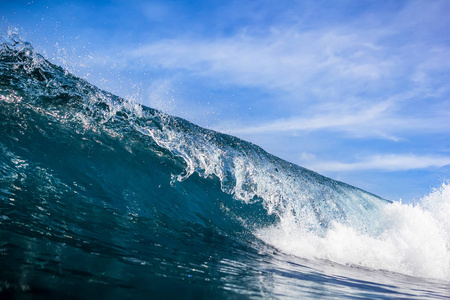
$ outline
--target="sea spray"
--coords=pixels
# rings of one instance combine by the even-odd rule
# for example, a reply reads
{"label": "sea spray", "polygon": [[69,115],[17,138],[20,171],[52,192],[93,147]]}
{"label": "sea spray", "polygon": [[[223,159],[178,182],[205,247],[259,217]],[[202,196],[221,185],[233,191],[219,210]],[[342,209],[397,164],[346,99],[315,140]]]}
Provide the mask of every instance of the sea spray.
{"label": "sea spray", "polygon": [[380,232],[372,234],[362,231],[358,228],[334,221],[323,237],[302,228],[289,213],[282,218],[280,222],[272,227],[259,230],[257,236],[268,243],[283,251],[307,258],[325,259],[347,265],[380,270],[386,270],[421,277],[429,277],[445,279],[450,279],[450,228],[448,219],[450,203],[450,185],[444,183],[440,189],[436,190],[421,200],[419,204],[404,204],[400,201],[384,205],[380,213],[373,217],[379,218]]}

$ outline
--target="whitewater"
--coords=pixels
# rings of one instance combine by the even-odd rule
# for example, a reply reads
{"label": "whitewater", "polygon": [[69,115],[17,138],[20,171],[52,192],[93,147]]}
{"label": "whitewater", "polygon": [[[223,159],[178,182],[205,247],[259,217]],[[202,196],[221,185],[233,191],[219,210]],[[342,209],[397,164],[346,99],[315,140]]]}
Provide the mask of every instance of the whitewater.
{"label": "whitewater", "polygon": [[0,296],[20,299],[49,298],[226,298],[443,299],[450,297],[450,183],[444,183],[416,204],[389,201],[350,185],[329,178],[276,157],[253,144],[231,136],[200,127],[185,120],[110,94],[71,74],[66,70],[49,62],[16,34],[4,34],[0,42]]}

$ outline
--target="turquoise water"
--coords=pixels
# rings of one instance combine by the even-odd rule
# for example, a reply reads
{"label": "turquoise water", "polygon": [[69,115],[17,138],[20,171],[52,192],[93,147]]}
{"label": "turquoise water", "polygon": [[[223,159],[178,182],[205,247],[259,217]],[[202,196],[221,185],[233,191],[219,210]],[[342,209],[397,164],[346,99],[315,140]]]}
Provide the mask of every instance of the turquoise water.
{"label": "turquoise water", "polygon": [[79,298],[269,298],[392,299],[448,298],[450,273],[449,187],[445,185],[427,197],[420,207],[391,202],[359,189],[282,160],[243,140],[199,127],[189,122],[134,103],[105,92],[49,62],[16,36],[1,37],[0,59],[0,296],[20,299]]}

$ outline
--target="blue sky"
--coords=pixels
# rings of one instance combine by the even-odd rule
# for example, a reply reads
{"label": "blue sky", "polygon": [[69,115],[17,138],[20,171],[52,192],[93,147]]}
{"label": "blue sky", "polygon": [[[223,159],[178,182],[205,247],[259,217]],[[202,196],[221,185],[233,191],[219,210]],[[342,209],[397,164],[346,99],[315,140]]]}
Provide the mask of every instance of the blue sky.
{"label": "blue sky", "polygon": [[415,201],[450,177],[450,1],[163,1],[118,0],[114,1],[0,1],[1,29],[16,28],[19,34],[48,58],[102,88],[124,97],[135,99],[144,104],[187,119],[199,125],[241,137],[280,157],[328,176],[351,184],[392,200]]}

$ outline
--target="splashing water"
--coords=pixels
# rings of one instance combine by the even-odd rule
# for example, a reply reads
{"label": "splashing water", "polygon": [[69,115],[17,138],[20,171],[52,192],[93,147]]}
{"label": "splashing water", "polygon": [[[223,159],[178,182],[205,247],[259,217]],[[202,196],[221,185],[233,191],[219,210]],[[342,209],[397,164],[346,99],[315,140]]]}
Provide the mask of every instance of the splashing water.
{"label": "splashing water", "polygon": [[288,215],[281,219],[280,223],[268,228],[261,229],[257,234],[261,239],[286,252],[303,257],[325,259],[343,264],[375,269],[392,271],[420,277],[432,277],[446,279],[450,279],[450,223],[448,217],[450,213],[450,185],[444,183],[440,189],[436,190],[422,199],[420,204],[415,205],[398,202],[387,204],[382,208],[379,218],[380,231],[376,234],[363,233],[350,226],[334,221],[324,236],[318,236],[298,226],[293,217]]}
{"label": "splashing water", "polygon": [[[267,296],[353,298],[364,293],[367,297],[379,295],[381,288],[386,298],[393,295],[442,296],[442,283],[429,283],[434,292],[412,290],[400,275],[389,275],[395,287],[384,284],[384,276],[373,275],[373,269],[422,277],[450,279],[449,231],[450,185],[445,184],[415,205],[390,202],[365,191],[331,179],[273,156],[257,146],[234,137],[199,127],[187,121],[123,99],[101,90],[46,60],[15,34],[1,38],[0,57],[0,239],[0,292],[42,294],[49,297],[66,297],[76,287],[82,286],[89,297],[98,296],[98,291],[106,288],[110,295],[125,297],[149,295],[184,297],[187,291],[193,297]],[[344,278],[346,265],[357,271]],[[369,286],[353,278],[372,278]],[[341,264],[327,273],[330,262]],[[320,282],[330,283],[317,293]]]}

